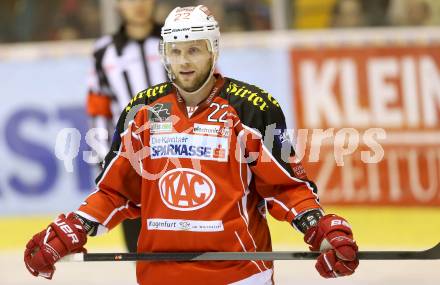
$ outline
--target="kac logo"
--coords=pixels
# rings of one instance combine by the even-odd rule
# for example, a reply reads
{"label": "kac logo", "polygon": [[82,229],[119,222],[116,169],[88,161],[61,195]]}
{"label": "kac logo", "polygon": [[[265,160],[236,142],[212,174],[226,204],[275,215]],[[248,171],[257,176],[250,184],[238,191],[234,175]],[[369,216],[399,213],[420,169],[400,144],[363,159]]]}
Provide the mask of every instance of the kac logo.
{"label": "kac logo", "polygon": [[215,195],[215,186],[211,179],[206,175],[193,169],[183,168],[178,168],[167,172],[159,179],[159,188],[162,200],[168,208],[181,211],[193,211],[207,206],[213,199]]}

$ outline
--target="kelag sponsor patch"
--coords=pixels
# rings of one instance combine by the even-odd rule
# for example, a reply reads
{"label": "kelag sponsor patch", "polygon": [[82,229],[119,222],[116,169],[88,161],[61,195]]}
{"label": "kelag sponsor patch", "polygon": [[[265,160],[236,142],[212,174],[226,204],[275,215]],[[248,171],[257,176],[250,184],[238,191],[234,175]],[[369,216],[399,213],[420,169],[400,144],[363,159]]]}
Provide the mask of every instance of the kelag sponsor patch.
{"label": "kelag sponsor patch", "polygon": [[157,123],[152,122],[150,125],[150,132],[151,134],[158,133],[163,133],[172,132],[173,128],[172,122],[155,122]]}
{"label": "kelag sponsor patch", "polygon": [[228,143],[228,139],[223,137],[218,137],[177,133],[172,134],[151,135],[150,139],[151,159],[156,159],[165,157],[188,158],[193,158],[203,160],[227,161],[227,157],[229,149]]}

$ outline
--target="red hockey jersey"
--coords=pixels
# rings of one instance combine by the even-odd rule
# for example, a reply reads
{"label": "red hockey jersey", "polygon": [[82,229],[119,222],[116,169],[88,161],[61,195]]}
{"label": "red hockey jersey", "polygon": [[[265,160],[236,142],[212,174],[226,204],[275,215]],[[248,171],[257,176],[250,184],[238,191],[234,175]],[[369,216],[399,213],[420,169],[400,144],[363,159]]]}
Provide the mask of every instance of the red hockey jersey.
{"label": "red hockey jersey", "polygon": [[[271,251],[271,240],[265,214],[266,209],[278,220],[290,222],[300,213],[309,209],[320,208],[314,184],[308,180],[300,163],[293,161],[293,149],[287,136],[284,116],[278,103],[271,95],[257,87],[218,75],[215,87],[207,99],[201,103],[193,115],[189,117],[183,100],[171,83],[160,84],[139,93],[126,108],[119,121],[111,151],[106,157],[104,170],[97,179],[97,190],[88,197],[77,213],[93,218],[110,230],[124,219],[142,216],[142,224],[138,245],[138,252],[227,251]],[[254,261],[202,262],[137,262],[137,279],[140,284],[227,284],[239,281],[272,268],[272,262]]]}

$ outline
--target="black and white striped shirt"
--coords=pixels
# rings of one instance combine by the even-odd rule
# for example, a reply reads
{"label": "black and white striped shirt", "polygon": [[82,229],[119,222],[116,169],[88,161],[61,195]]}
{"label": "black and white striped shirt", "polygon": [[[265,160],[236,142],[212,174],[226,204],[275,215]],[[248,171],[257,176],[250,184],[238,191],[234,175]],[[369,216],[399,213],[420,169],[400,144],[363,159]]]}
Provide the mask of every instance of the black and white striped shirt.
{"label": "black and white striped shirt", "polygon": [[167,81],[167,77],[166,72],[161,62],[159,51],[160,31],[160,25],[154,25],[153,29],[150,35],[143,40],[132,40],[127,37],[124,26],[115,34],[102,37],[95,43],[94,58],[94,65],[89,78],[89,89],[87,107],[87,112],[92,118],[103,117],[113,121],[113,125],[116,123],[122,110],[138,92],[156,84]]}

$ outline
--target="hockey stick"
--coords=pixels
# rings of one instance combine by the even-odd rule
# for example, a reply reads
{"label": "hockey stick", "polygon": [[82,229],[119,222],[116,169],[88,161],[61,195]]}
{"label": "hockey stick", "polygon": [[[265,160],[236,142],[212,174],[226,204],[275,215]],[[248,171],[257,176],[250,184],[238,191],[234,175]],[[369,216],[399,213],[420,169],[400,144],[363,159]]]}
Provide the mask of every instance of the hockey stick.
{"label": "hockey stick", "polygon": [[[277,252],[165,252],[143,253],[79,253],[70,255],[63,258],[63,261],[78,261],[82,262],[99,261],[188,261],[214,261],[237,260],[314,260],[319,256],[320,252],[289,252],[279,251]],[[366,260],[433,260],[440,259],[440,243],[429,249],[422,251],[362,251],[358,253],[359,259]]]}

